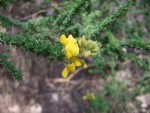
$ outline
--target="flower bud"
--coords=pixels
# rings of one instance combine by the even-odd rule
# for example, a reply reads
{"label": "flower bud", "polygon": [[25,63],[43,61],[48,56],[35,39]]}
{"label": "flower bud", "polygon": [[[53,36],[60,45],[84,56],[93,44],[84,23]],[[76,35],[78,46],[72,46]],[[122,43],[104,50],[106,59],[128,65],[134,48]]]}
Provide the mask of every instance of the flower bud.
{"label": "flower bud", "polygon": [[89,50],[91,50],[95,48],[96,43],[94,41],[90,40],[86,43],[88,44],[86,45]]}
{"label": "flower bud", "polygon": [[87,65],[83,59],[81,62],[82,65],[80,65],[84,68],[87,68]]}
{"label": "flower bud", "polygon": [[91,52],[91,54],[89,55],[93,56],[97,55],[97,52]]}
{"label": "flower bud", "polygon": [[84,53],[83,51],[83,56],[86,57],[90,56],[91,52],[92,51],[85,51]]}
{"label": "flower bud", "polygon": [[98,52],[99,50],[99,48],[97,47],[93,49],[92,52]]}
{"label": "flower bud", "polygon": [[81,40],[81,44],[82,46],[86,46],[86,41],[85,36],[82,36]]}
{"label": "flower bud", "polygon": [[81,46],[81,39],[78,40],[78,45]]}

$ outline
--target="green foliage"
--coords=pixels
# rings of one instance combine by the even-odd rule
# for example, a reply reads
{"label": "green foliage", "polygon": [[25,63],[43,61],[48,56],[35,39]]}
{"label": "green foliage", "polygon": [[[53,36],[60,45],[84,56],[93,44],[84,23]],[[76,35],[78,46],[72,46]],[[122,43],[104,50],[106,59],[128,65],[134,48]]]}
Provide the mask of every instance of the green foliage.
{"label": "green foliage", "polygon": [[[137,85],[135,89],[136,94],[149,94],[150,92],[150,83],[149,85],[150,81],[150,76],[149,72],[146,72],[143,77],[142,77],[138,80]],[[138,91],[137,92],[137,90],[138,90]]]}
{"label": "green foliage", "polygon": [[[108,82],[107,80],[104,87],[104,94],[106,99],[107,97],[107,100],[106,100],[109,104],[109,113],[110,111],[112,112],[119,113],[128,112],[132,112],[132,109],[129,109],[130,107],[127,108],[126,103],[131,101],[131,96],[132,92],[128,92],[127,90],[127,86],[122,82],[117,80],[114,78],[113,78],[109,80],[108,78]],[[132,100],[132,101],[136,101],[137,100]],[[116,106],[118,107],[115,107]]]}
{"label": "green foliage", "polygon": [[150,47],[149,43],[148,43],[143,40],[137,35],[132,35],[134,36],[130,39],[126,39],[126,40],[121,42],[121,46],[131,48],[135,48],[139,50],[146,51],[144,52],[150,53]]}
{"label": "green foliage", "polygon": [[[137,34],[133,35],[132,38],[128,39],[125,39],[121,41],[119,40],[110,33],[112,32],[108,32],[107,31],[106,36],[103,37],[101,41],[103,46],[100,51],[100,55],[99,53],[96,57],[95,55],[94,61],[94,65],[95,64],[98,66],[103,66],[101,65],[106,64],[105,60],[102,58],[108,59],[108,56],[110,60],[112,58],[119,59],[121,61],[126,61],[124,60],[128,59],[132,60],[136,65],[137,63],[138,67],[142,67],[144,69],[148,69],[149,65],[150,67],[149,62],[148,64],[145,58],[145,60],[141,59],[139,59],[136,55],[136,53],[132,52],[132,55],[130,52],[126,51],[130,48],[138,50],[148,54],[150,53],[150,49],[149,42],[146,42],[140,38]],[[103,57],[104,56],[106,57]]]}
{"label": "green foliage", "polygon": [[90,13],[91,14],[85,13],[87,14],[83,13],[82,15],[82,19],[81,17],[83,23],[82,27],[81,24],[79,27],[80,31],[80,35],[85,34],[87,34],[87,37],[86,38],[90,39],[91,37],[92,39],[91,34],[95,32],[94,31],[97,27],[98,29],[99,24],[98,26],[97,21],[99,21],[102,15],[102,12],[98,11],[100,10],[96,10]]}
{"label": "green foliage", "polygon": [[15,66],[11,63],[10,63],[5,55],[1,54],[0,55],[0,65],[6,68],[7,71],[17,80],[22,80],[21,72],[17,70]]}
{"label": "green foliage", "polygon": [[3,8],[5,8],[12,3],[13,3],[17,0],[0,0],[0,9]]}
{"label": "green foliage", "polygon": [[5,17],[7,16],[0,15],[0,19],[2,23],[2,25],[8,29],[12,26],[14,26],[19,28],[23,30],[26,34],[32,36],[30,37],[40,38],[42,39],[49,38],[51,34],[51,25],[48,23],[51,23],[53,19],[52,17],[43,17],[35,19],[30,19],[29,21],[25,22],[21,22],[17,20],[11,18]]}
{"label": "green foliage", "polygon": [[91,0],[76,0],[73,2],[66,2],[64,5],[65,9],[63,11],[62,10],[60,14],[54,23],[54,24],[58,30],[59,29],[62,33],[63,32],[67,34],[71,33],[73,32],[70,32],[74,30],[78,32],[78,30],[77,30],[79,26],[77,25],[79,24],[75,25],[76,21],[75,22],[76,14],[77,14],[83,9],[89,9],[89,7],[91,4]]}
{"label": "green foliage", "polygon": [[45,38],[43,39],[48,38],[52,35],[51,31],[53,29],[51,28],[52,26],[53,25],[49,24],[53,22],[53,18],[51,17],[40,17],[42,18],[32,19],[24,23],[24,25],[26,29],[24,29],[26,33],[33,37],[42,39]]}
{"label": "green foliage", "polygon": [[15,47],[23,49],[36,54],[42,56],[47,57],[52,61],[62,61],[64,56],[61,50],[62,50],[62,48],[60,44],[57,44],[53,45],[47,40],[43,40],[33,39],[28,36],[22,35],[10,35],[2,33],[0,33],[0,41],[2,44],[13,45]]}
{"label": "green foliage", "polygon": [[107,113],[109,109],[108,110],[108,105],[109,105],[106,101],[104,97],[104,96],[101,95],[97,93],[95,96],[97,98],[93,100],[94,99],[90,99],[89,101],[91,112],[92,113],[98,112],[103,113]]}
{"label": "green foliage", "polygon": [[127,58],[131,60],[137,69],[142,69],[144,71],[150,71],[150,58],[148,57],[142,58],[138,58],[136,55],[132,54],[128,54],[127,57],[129,57]]}
{"label": "green foliage", "polygon": [[119,81],[115,78],[113,76],[113,78],[109,76],[105,82],[104,87],[102,90],[95,93],[95,99],[92,99],[88,100],[89,104],[89,105],[91,109],[90,113],[100,112],[101,113],[112,113],[110,112],[116,113],[120,113],[129,112],[129,113],[133,112],[134,109],[133,108],[129,106],[128,107],[126,106],[130,103],[135,103],[136,106],[134,106],[138,108],[142,105],[141,104],[140,102],[136,100],[136,96],[139,95],[139,88],[140,90],[144,89],[140,86],[136,87],[131,91],[128,91],[127,89],[127,85],[125,85],[125,83],[121,81]]}
{"label": "green foliage", "polygon": [[27,28],[23,25],[24,24],[14,19],[8,18],[6,16],[0,15],[0,21],[1,21],[3,26],[5,27],[9,27],[13,25],[16,27],[23,28],[21,29],[25,29]]}
{"label": "green foliage", "polygon": [[106,31],[109,26],[118,19],[122,16],[126,14],[129,9],[130,9],[134,2],[132,0],[128,0],[127,3],[123,4],[125,5],[120,6],[118,10],[114,13],[110,15],[110,16],[105,19],[104,18],[101,22],[100,20],[98,24],[97,22],[98,26],[93,33],[91,33],[90,37],[94,37],[93,38],[97,36],[100,32],[105,31]]}

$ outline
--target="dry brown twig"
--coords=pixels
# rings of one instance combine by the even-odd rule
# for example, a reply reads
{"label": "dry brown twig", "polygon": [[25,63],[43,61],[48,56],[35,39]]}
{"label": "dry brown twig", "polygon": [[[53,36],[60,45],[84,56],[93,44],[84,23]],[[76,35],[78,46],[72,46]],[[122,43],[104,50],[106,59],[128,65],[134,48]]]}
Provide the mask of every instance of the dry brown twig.
{"label": "dry brown twig", "polygon": [[41,13],[45,13],[47,11],[45,10],[41,10],[39,11],[25,17],[24,17],[19,20],[26,20],[36,18],[38,14],[39,15]]}

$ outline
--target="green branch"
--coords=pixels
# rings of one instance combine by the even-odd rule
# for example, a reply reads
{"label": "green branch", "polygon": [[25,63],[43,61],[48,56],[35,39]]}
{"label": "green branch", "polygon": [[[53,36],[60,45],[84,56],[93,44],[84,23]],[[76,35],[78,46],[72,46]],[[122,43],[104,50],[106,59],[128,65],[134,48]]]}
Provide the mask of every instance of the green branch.
{"label": "green branch", "polygon": [[120,6],[118,10],[114,13],[110,15],[110,16],[103,20],[96,24],[98,24],[97,29],[96,27],[94,31],[93,29],[93,31],[90,35],[89,37],[96,37],[99,33],[108,29],[108,27],[118,19],[127,13],[127,12],[131,7],[134,3],[133,0],[128,0],[127,3],[123,4],[125,5]]}
{"label": "green branch", "polygon": [[18,35],[10,35],[2,33],[0,33],[0,41],[2,44],[11,45],[15,46],[15,47],[24,49],[25,50],[36,54],[41,56],[48,57],[51,61],[55,60],[56,61],[62,61],[64,57],[64,56],[61,50],[62,50],[62,48],[60,44],[57,44],[53,45],[47,40],[40,40],[34,39],[28,36]]}
{"label": "green branch", "polygon": [[4,26],[5,27],[9,27],[13,25],[14,26],[22,29],[23,30],[29,31],[29,29],[32,30],[37,29],[37,27],[42,27],[40,26],[44,27],[48,25],[48,23],[52,22],[53,18],[51,17],[44,17],[33,19],[28,20],[30,21],[25,22],[21,22],[17,20],[10,18],[7,17],[3,15],[0,15],[0,20]]}
{"label": "green branch", "polygon": [[102,66],[100,65],[105,64],[105,62],[104,58],[109,58],[107,57],[111,58],[114,57],[115,59],[119,59],[121,61],[126,61],[124,60],[129,59],[131,60],[140,67],[144,67],[143,68],[148,70],[149,69],[150,69],[149,67],[150,63],[146,63],[147,61],[143,59],[139,59],[137,55],[132,52],[133,53],[128,53],[128,52],[123,50],[123,48],[127,50],[128,50],[128,48],[136,49],[141,51],[143,54],[143,52],[147,54],[145,55],[149,55],[150,53],[150,46],[149,42],[147,42],[143,40],[136,34],[131,37],[133,38],[122,40],[122,41],[116,38],[115,37],[111,32],[107,32],[105,37],[101,40],[103,46],[100,50],[99,54],[94,58],[94,63],[99,66]]}
{"label": "green branch", "polygon": [[14,19],[9,18],[2,15],[0,15],[0,20],[2,23],[4,27],[9,27],[13,25],[16,27],[18,27],[22,29],[27,29],[25,25],[22,23]]}
{"label": "green branch", "polygon": [[[61,32],[63,32],[67,33],[73,29],[76,29],[77,31],[78,27],[79,26],[75,26],[77,25],[74,26],[75,21],[76,15],[77,14],[83,9],[91,10],[90,9],[90,5],[92,4],[91,0],[75,0],[74,2],[70,1],[72,2],[68,2],[65,4],[65,8],[67,9],[65,9],[62,11],[61,11],[60,15],[59,15],[54,23],[54,27],[55,25],[58,30],[59,28]],[[75,27],[72,27],[73,26]]]}
{"label": "green branch", "polygon": [[70,7],[70,2],[66,4],[69,4],[65,6],[68,6],[68,8],[65,8],[67,9],[63,11],[58,17],[54,23],[58,25],[62,25],[63,24],[64,25],[69,24],[70,21],[74,18],[75,14],[79,12],[80,11],[79,8],[83,6],[84,6],[84,5],[86,2],[86,0],[77,0],[71,5],[74,5]]}
{"label": "green branch", "polygon": [[22,77],[20,71],[18,71],[14,65],[8,61],[7,57],[5,55],[1,54],[0,55],[0,65],[2,65],[5,69],[6,67],[6,70],[10,73],[11,73],[12,76],[17,80],[22,80]]}
{"label": "green branch", "polygon": [[139,50],[145,51],[146,53],[150,53],[150,47],[148,43],[141,39],[137,37],[133,37],[132,39],[127,39],[123,41],[122,40],[120,44],[122,47],[129,48],[135,48]]}

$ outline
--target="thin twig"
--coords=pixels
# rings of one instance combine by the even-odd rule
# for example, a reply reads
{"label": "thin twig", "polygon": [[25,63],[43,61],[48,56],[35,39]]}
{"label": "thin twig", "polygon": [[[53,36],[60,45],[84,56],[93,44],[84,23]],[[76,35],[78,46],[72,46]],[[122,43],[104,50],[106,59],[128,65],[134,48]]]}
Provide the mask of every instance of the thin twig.
{"label": "thin twig", "polygon": [[45,11],[47,10],[41,10],[37,12],[27,16],[20,19],[21,20],[27,20],[33,18],[35,18],[38,14],[43,13],[47,12]]}
{"label": "thin twig", "polygon": [[93,65],[89,65],[88,67],[84,69],[82,68],[77,69],[75,72],[70,75],[67,79],[69,81],[72,79],[74,79],[72,78],[80,72],[80,71],[94,67],[96,66]]}

